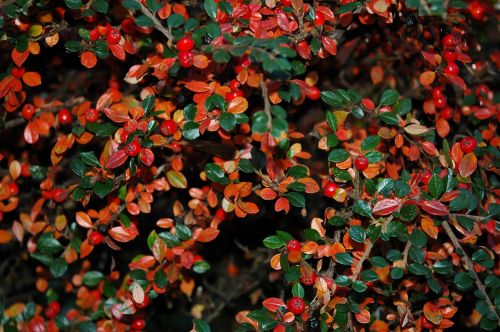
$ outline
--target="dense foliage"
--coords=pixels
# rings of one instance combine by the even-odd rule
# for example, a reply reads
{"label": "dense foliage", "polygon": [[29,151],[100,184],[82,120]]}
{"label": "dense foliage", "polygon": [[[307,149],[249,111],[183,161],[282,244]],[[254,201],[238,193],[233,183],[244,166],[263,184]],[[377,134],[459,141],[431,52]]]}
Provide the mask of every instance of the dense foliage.
{"label": "dense foliage", "polygon": [[500,41],[498,30],[498,3],[485,0],[345,0],[335,1],[271,0],[138,1],[70,0],[5,0],[0,2],[0,175],[0,331],[227,331],[345,331],[496,330],[500,325],[499,148],[498,123],[500,116]]}

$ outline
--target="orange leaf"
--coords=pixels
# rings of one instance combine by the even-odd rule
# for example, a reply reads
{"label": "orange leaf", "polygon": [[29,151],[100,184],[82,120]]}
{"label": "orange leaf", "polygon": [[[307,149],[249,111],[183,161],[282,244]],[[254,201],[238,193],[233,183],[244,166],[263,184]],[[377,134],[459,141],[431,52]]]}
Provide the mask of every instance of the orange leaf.
{"label": "orange leaf", "polygon": [[323,46],[327,52],[331,54],[332,55],[336,55],[337,53],[337,45],[334,39],[331,38],[327,36],[322,36],[321,39]]}
{"label": "orange leaf", "polygon": [[199,92],[199,93],[203,92],[207,92],[211,90],[210,86],[206,83],[201,81],[191,81],[185,84],[185,88],[193,92]]}
{"label": "orange leaf", "polygon": [[113,44],[115,45],[110,45],[109,47],[113,55],[120,60],[125,60],[125,57],[126,55],[122,45],[117,44]]}
{"label": "orange leaf", "polygon": [[436,75],[437,74],[433,71],[426,71],[422,73],[421,72],[419,79],[420,83],[424,86],[428,86],[432,84],[435,79]]}
{"label": "orange leaf", "polygon": [[25,72],[22,78],[25,84],[32,87],[37,86],[41,84],[41,75],[36,72]]}
{"label": "orange leaf", "polygon": [[21,67],[29,55],[29,50],[25,50],[24,52],[20,52],[15,48],[14,47],[11,53],[11,57],[16,66]]}
{"label": "orange leaf", "polygon": [[214,240],[218,235],[220,231],[218,229],[212,228],[206,228],[199,233],[196,239],[196,241],[205,243]]}
{"label": "orange leaf", "polygon": [[120,108],[116,107],[118,108],[105,108],[104,112],[108,118],[114,122],[118,123],[122,123],[127,121],[131,119],[130,118],[128,114],[128,110],[125,108]]}
{"label": "orange leaf", "polygon": [[132,224],[128,227],[119,226],[111,228],[108,233],[114,239],[119,242],[128,242],[132,240],[137,236],[139,235],[139,233],[135,225],[133,224]]}
{"label": "orange leaf", "polygon": [[13,237],[11,232],[10,232],[6,230],[0,229],[0,244],[5,244],[11,241]]}
{"label": "orange leaf", "polygon": [[90,218],[85,212],[80,211],[76,213],[76,221],[81,227],[88,228],[92,228],[93,226],[93,224]]}
{"label": "orange leaf", "polygon": [[81,54],[80,59],[82,65],[89,69],[95,66],[97,62],[97,58],[93,52],[89,51],[86,51]]}
{"label": "orange leaf", "polygon": [[370,322],[370,312],[366,309],[362,309],[360,312],[355,314],[355,317],[358,322],[362,324],[366,324]]}
{"label": "orange leaf", "polygon": [[442,316],[440,311],[438,307],[435,303],[431,302],[427,302],[423,307],[423,312],[426,318],[431,322],[436,325],[439,325],[442,319]]}
{"label": "orange leaf", "polygon": [[477,168],[477,164],[478,164],[477,158],[473,152],[471,152],[467,154],[461,159],[459,166],[459,172],[462,177],[468,177],[474,173]]}
{"label": "orange leaf", "polygon": [[289,199],[283,198],[285,197],[281,197],[276,201],[275,206],[275,211],[278,212],[283,211],[286,213],[288,213],[290,208],[290,204],[288,200]]}
{"label": "orange leaf", "polygon": [[245,98],[241,97],[236,97],[236,98],[230,101],[228,105],[228,112],[238,114],[238,113],[242,113],[246,111],[248,107],[248,102]]}
{"label": "orange leaf", "polygon": [[433,220],[425,216],[424,216],[421,221],[421,225],[423,230],[431,237],[435,239],[437,239],[439,230],[437,226],[435,226]]}
{"label": "orange leaf", "polygon": [[277,196],[277,194],[273,189],[269,188],[264,188],[261,190],[257,190],[256,193],[258,195],[263,199],[266,200],[274,200]]}
{"label": "orange leaf", "polygon": [[370,76],[373,83],[373,84],[377,84],[381,83],[384,77],[384,72],[381,66],[379,65],[372,67],[370,71]]}

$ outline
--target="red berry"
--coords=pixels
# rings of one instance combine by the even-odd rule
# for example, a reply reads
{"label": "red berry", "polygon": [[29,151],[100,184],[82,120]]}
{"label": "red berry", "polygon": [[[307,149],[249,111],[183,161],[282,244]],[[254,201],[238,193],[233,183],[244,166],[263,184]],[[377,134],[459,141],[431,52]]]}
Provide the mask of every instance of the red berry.
{"label": "red berry", "polygon": [[421,173],[421,179],[424,184],[428,184],[432,176],[432,173],[428,168]]}
{"label": "red berry", "polygon": [[140,144],[136,139],[125,146],[125,152],[127,156],[133,157],[137,156],[140,152],[141,146]]}
{"label": "red berry", "polygon": [[456,51],[457,50],[452,49],[448,49],[444,51],[443,56],[446,62],[451,63],[458,59],[458,55]]}
{"label": "red berry", "polygon": [[19,79],[24,75],[25,71],[25,70],[22,66],[21,68],[17,67],[13,67],[11,70],[11,75],[16,78]]}
{"label": "red berry", "polygon": [[306,95],[309,99],[313,100],[317,100],[321,97],[321,93],[319,89],[318,88],[313,86],[314,87],[310,87],[309,90]]}
{"label": "red berry", "polygon": [[8,185],[9,188],[12,196],[13,194],[14,196],[18,195],[19,191],[19,189],[18,185],[14,182],[10,182]]}
{"label": "red berry", "polygon": [[222,221],[226,220],[226,213],[222,208],[218,208],[216,211],[215,216],[218,220]]}
{"label": "red berry", "polygon": [[123,129],[129,133],[135,132],[136,131],[138,126],[136,121],[130,120],[129,120],[124,124]]}
{"label": "red berry", "polygon": [[229,87],[231,90],[235,90],[239,88],[241,85],[241,84],[238,80],[234,79],[229,82]]}
{"label": "red berry", "polygon": [[434,100],[435,100],[439,98],[444,97],[443,90],[444,92],[444,87],[435,87],[434,89],[433,87],[432,94]]}
{"label": "red berry", "polygon": [[436,108],[441,109],[447,106],[447,101],[445,97],[444,96],[436,99],[434,99],[434,103],[436,107]]}
{"label": "red berry", "polygon": [[477,145],[477,142],[475,138],[468,136],[469,137],[464,137],[460,142],[460,146],[461,150],[465,153],[469,153],[474,151]]}
{"label": "red berry", "polygon": [[188,51],[182,51],[184,52],[179,52],[178,57],[180,66],[186,68],[188,68],[192,66],[193,64],[193,56],[192,52]]}
{"label": "red berry", "polygon": [[456,44],[454,39],[452,35],[450,34],[446,34],[442,39],[442,45],[446,47],[450,47],[455,45]]}
{"label": "red berry", "polygon": [[136,28],[135,21],[133,17],[128,17],[124,19],[121,24],[121,29],[124,33],[128,34],[132,34],[135,32]]}
{"label": "red berry", "polygon": [[301,243],[297,240],[293,239],[289,241],[288,241],[286,245],[288,251],[300,251],[302,247]]}
{"label": "red berry", "polygon": [[325,185],[324,190],[324,194],[325,196],[330,198],[333,197],[336,191],[339,187],[336,183],[332,182],[329,182]]}
{"label": "red berry", "polygon": [[119,43],[121,36],[120,31],[116,28],[112,28],[107,34],[107,41],[108,45],[113,45]]}
{"label": "red berry", "polygon": [[66,194],[65,190],[61,188],[56,188],[52,190],[52,192],[53,200],[58,203],[63,203],[65,200],[67,195]]}
{"label": "red berry", "polygon": [[246,55],[245,55],[241,58],[240,62],[241,66],[245,68],[249,67],[251,65],[251,61],[249,57]]}
{"label": "red berry", "polygon": [[36,108],[31,104],[25,104],[23,107],[22,111],[22,115],[24,119],[29,120],[31,120],[35,113],[36,112]]}
{"label": "red berry", "polygon": [[322,26],[325,22],[325,18],[323,14],[321,12],[315,11],[314,24],[317,26]]}
{"label": "red berry", "polygon": [[24,177],[28,177],[32,174],[30,172],[30,167],[29,163],[23,163],[21,166],[21,175]]}
{"label": "red berry", "polygon": [[281,0],[282,5],[285,6],[291,6],[291,0]]}
{"label": "red berry", "polygon": [[357,170],[359,171],[363,171],[367,169],[368,167],[369,162],[368,159],[364,156],[360,155],[355,159],[354,164]]}
{"label": "red berry", "polygon": [[99,117],[99,111],[94,108],[89,108],[85,113],[85,120],[92,123],[97,121]]}
{"label": "red berry", "polygon": [[134,330],[143,330],[145,328],[146,324],[145,320],[143,319],[136,319],[132,322],[131,327]]}
{"label": "red berry", "polygon": [[479,21],[483,20],[485,13],[485,8],[479,1],[475,1],[471,3],[470,3],[467,9],[468,9],[469,12],[474,20],[478,20]]}
{"label": "red berry", "polygon": [[305,309],[305,303],[303,299],[299,297],[292,297],[287,303],[287,305],[288,311],[292,312],[295,315],[299,315],[303,313]]}
{"label": "red berry", "polygon": [[100,36],[100,34],[98,30],[97,29],[93,29],[89,31],[89,36],[90,40],[94,42],[98,40]]}
{"label": "red berry", "polygon": [[436,326],[434,324],[427,320],[428,319],[424,316],[422,316],[422,327],[426,329],[432,329]]}
{"label": "red berry", "polygon": [[104,36],[108,34],[111,30],[112,28],[109,22],[102,22],[97,25],[97,29],[100,34],[100,35]]}
{"label": "red berry", "polygon": [[88,239],[89,239],[89,243],[93,245],[98,245],[102,243],[104,239],[104,235],[101,233],[97,231],[92,231],[89,236]]}
{"label": "red berry", "polygon": [[227,101],[231,101],[235,99],[237,97],[243,97],[244,95],[243,91],[238,89],[236,89],[226,94],[225,98]]}
{"label": "red berry", "polygon": [[449,75],[453,75],[453,76],[458,74],[459,72],[459,67],[453,62],[449,62],[445,68],[444,69],[444,73]]}
{"label": "red berry", "polygon": [[71,114],[68,109],[64,108],[59,111],[57,115],[59,124],[62,125],[67,125],[71,124],[72,120],[72,118]]}
{"label": "red berry", "polygon": [[45,310],[45,314],[47,318],[52,319],[56,317],[60,311],[60,306],[58,302],[56,301],[51,301],[48,306]]}
{"label": "red berry", "polygon": [[192,38],[188,36],[185,36],[183,37],[177,41],[176,46],[176,47],[180,52],[184,52],[189,51],[194,48],[194,42]]}
{"label": "red berry", "polygon": [[121,143],[125,143],[127,140],[130,134],[128,131],[124,130],[123,130],[120,135],[120,139]]}
{"label": "red berry", "polygon": [[301,283],[305,285],[310,286],[314,284],[317,278],[316,273],[314,272],[309,275],[301,275],[300,280]]}
{"label": "red berry", "polygon": [[483,84],[479,84],[481,85],[477,86],[475,90],[474,90],[477,97],[487,97],[490,91],[487,85]]}
{"label": "red berry", "polygon": [[165,136],[171,136],[175,133],[177,129],[177,125],[175,121],[171,120],[167,120],[163,121],[160,127],[160,129],[161,133]]}
{"label": "red berry", "polygon": [[447,120],[451,119],[453,115],[453,109],[451,107],[447,106],[441,110],[440,115],[441,117]]}

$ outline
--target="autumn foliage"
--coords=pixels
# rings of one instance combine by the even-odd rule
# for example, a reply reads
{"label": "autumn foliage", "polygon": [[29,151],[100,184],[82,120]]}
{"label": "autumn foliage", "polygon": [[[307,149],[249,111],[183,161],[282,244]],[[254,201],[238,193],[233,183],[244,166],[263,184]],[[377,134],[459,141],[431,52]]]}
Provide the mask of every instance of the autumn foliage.
{"label": "autumn foliage", "polygon": [[499,168],[500,70],[499,5],[490,0],[366,0],[362,1],[242,0],[167,1],[149,0],[8,0],[0,2],[0,283],[0,331],[277,331],[460,331],[497,330],[500,325],[500,187]]}

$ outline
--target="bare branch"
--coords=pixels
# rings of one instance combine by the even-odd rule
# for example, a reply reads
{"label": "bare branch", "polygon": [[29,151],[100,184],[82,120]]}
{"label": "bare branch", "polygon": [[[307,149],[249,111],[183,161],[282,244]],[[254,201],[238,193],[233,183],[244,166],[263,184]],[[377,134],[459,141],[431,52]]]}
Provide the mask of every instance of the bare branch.
{"label": "bare branch", "polygon": [[159,31],[171,42],[172,42],[174,38],[173,37],[170,31],[165,28],[162,24],[150,10],[145,6],[141,3],[141,1],[136,0],[136,3],[140,5],[141,9],[140,9],[142,13],[153,21],[154,25],[155,28]]}

